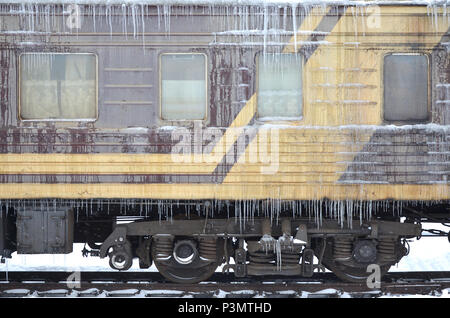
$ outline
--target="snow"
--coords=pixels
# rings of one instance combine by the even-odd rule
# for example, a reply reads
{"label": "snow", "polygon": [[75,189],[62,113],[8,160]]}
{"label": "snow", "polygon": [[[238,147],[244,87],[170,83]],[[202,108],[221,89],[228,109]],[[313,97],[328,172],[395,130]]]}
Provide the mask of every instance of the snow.
{"label": "snow", "polygon": [[257,121],[262,121],[260,122],[269,121],[284,121],[288,120],[289,121],[297,121],[302,120],[303,117],[261,117],[257,118]]}
{"label": "snow", "polygon": [[162,126],[157,129],[167,131],[171,131],[176,130],[181,128],[178,126]]}
{"label": "snow", "polygon": [[302,46],[323,45],[327,45],[331,44],[330,42],[326,41],[305,41],[283,42],[276,41],[260,42],[253,42],[241,41],[239,42],[211,42],[210,45],[221,46],[286,46],[286,45],[294,43],[295,45]]}
{"label": "snow", "polygon": [[69,272],[80,271],[113,271],[109,266],[108,259],[101,259],[92,257],[86,258],[82,257],[81,251],[83,247],[83,244],[74,244],[74,251],[69,254],[59,254],[51,255],[47,254],[35,255],[20,255],[13,253],[12,259],[7,259],[5,264],[0,265],[0,270],[17,271],[65,271]]}
{"label": "snow", "polygon": [[110,291],[108,293],[109,295],[120,294],[136,294],[140,291],[136,289],[125,289],[127,290]]}
{"label": "snow", "polygon": [[127,133],[148,133],[149,129],[150,128],[144,127],[127,127],[129,128],[120,129],[119,131]]}
{"label": "snow", "polygon": [[[274,29],[262,30],[256,29],[254,30],[231,30],[212,33],[215,35],[231,35],[238,36],[243,35],[247,36],[252,35],[292,35],[296,34],[292,31],[281,29]],[[330,33],[328,32],[317,31],[307,30],[299,30],[298,29],[297,34],[312,35],[326,35]]]}
{"label": "snow", "polygon": [[[446,237],[423,237],[418,240],[417,239],[411,240],[410,247],[410,251],[409,255],[405,257],[395,266],[391,267],[390,271],[394,272],[401,271],[450,271],[450,243]],[[440,224],[429,223],[421,225],[425,229],[438,229],[446,232],[450,231],[450,227],[447,227]]]}
{"label": "snow", "polygon": [[[294,129],[311,130],[315,129],[324,130],[346,130],[344,129],[355,130],[357,129],[362,130],[393,131],[396,130],[410,130],[415,129],[424,130],[427,132],[439,132],[446,133],[450,132],[450,125],[440,125],[433,123],[427,124],[415,124],[393,125],[394,124],[386,125],[359,125],[355,124],[345,125],[329,126],[309,125],[295,126],[288,124],[265,124],[258,128],[275,129]],[[269,121],[270,118],[266,117],[266,121]],[[274,122],[276,119],[274,117]]]}

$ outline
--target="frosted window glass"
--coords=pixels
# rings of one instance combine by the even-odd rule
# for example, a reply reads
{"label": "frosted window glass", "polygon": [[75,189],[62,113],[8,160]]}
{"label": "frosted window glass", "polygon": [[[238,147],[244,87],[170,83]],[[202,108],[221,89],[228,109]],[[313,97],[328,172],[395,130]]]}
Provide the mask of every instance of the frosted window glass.
{"label": "frosted window glass", "polygon": [[384,119],[388,121],[426,121],[429,115],[428,112],[428,58],[424,55],[387,55],[384,60]]}
{"label": "frosted window glass", "polygon": [[258,61],[258,117],[301,117],[302,113],[302,59],[300,55],[296,54],[268,54],[259,56]]}
{"label": "frosted window glass", "polygon": [[198,120],[206,118],[206,60],[204,54],[165,54],[161,56],[161,115],[164,120]]}
{"label": "frosted window glass", "polygon": [[96,56],[92,54],[63,54],[27,53],[20,56],[20,117],[25,120],[43,120],[52,119],[56,120],[89,119],[95,119],[97,115],[96,94]]}

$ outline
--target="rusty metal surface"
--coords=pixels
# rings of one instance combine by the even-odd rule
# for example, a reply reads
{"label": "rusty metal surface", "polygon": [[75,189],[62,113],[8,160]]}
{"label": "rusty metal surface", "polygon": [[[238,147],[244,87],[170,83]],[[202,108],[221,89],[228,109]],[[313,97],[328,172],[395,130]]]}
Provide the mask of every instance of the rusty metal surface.
{"label": "rusty metal surface", "polygon": [[[170,20],[170,32],[160,26],[169,21],[162,21],[155,7],[149,7],[148,15],[142,18],[145,36],[134,34],[130,11],[124,14],[129,21],[122,25],[123,13],[119,7],[112,7],[112,24],[104,20],[109,16],[104,12],[98,12],[98,21],[86,18],[84,27],[73,34],[64,29],[63,14],[55,15],[55,23],[48,27],[43,21],[37,22],[34,33],[7,32],[17,29],[27,30],[30,16],[7,12],[6,8],[1,13],[5,21],[0,30],[0,75],[2,84],[0,90],[0,153],[5,154],[104,154],[111,153],[134,154],[170,154],[176,143],[169,132],[159,128],[166,126],[186,127],[193,133],[193,124],[165,121],[159,117],[158,58],[164,52],[193,52],[206,54],[208,74],[208,119],[202,123],[204,127],[217,127],[224,133],[256,91],[256,73],[255,56],[263,49],[263,45],[234,45],[235,37],[219,33],[239,21],[224,8],[211,15],[195,7],[193,16],[182,8],[174,8],[171,14],[162,17]],[[92,123],[28,122],[17,120],[17,60],[20,53],[33,51],[78,52],[92,52],[98,56],[99,119]],[[338,181],[342,183],[429,184],[447,184],[450,167],[450,136],[448,130],[430,130],[426,128],[406,128],[401,130],[376,130],[362,150],[358,152]],[[0,173],[0,183],[42,183],[57,184],[120,183],[139,184],[163,183],[167,184],[192,183],[201,184],[222,183],[242,153],[238,153],[233,160],[223,159],[210,175],[193,172],[182,174],[137,173],[121,174],[19,173]],[[446,84],[449,80],[449,58],[443,45],[449,37],[447,32],[432,49],[430,60],[432,82]],[[449,125],[450,121],[450,109],[446,103],[447,97],[446,86],[432,85],[431,122],[439,126]],[[340,20],[343,12],[339,8],[329,10],[314,31],[329,33]],[[260,7],[250,7],[250,29],[262,29],[264,21]],[[309,45],[301,48],[300,52],[307,58],[313,55],[320,45]],[[323,41],[327,35],[307,36],[306,41]],[[286,25],[292,24],[292,12],[287,12],[285,20]],[[143,127],[146,131],[121,131],[130,127]],[[299,7],[296,24],[306,17]],[[290,35],[281,35],[281,42],[288,42]],[[421,47],[415,43],[407,45],[408,49]],[[249,125],[255,125],[255,118],[251,118]],[[203,146],[214,146],[214,141]],[[285,16],[281,10],[274,13]],[[386,45],[390,35],[386,33]]]}

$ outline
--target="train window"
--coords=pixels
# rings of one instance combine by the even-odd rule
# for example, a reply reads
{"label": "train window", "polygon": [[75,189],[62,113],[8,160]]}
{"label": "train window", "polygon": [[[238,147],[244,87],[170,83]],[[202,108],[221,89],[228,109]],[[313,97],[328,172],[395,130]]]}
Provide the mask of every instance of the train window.
{"label": "train window", "polygon": [[258,57],[258,117],[267,117],[298,118],[302,116],[302,57],[298,54],[265,54]]}
{"label": "train window", "polygon": [[429,115],[428,108],[428,68],[428,59],[426,55],[414,54],[393,54],[384,56],[384,117],[385,121],[408,121],[419,122],[428,120]]}
{"label": "train window", "polygon": [[41,53],[25,53],[20,56],[20,97],[19,112],[21,120],[95,120],[97,116],[97,59],[95,54]]}
{"label": "train window", "polygon": [[179,54],[176,53],[172,54],[162,54],[160,61],[161,109],[161,117],[165,120],[200,120],[205,119],[206,115],[206,56],[203,54],[187,54],[183,53]]}

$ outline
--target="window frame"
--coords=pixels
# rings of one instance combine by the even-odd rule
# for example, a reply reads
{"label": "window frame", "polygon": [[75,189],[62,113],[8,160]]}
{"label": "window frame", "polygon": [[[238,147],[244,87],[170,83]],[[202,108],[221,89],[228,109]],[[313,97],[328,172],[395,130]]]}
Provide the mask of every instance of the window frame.
{"label": "window frame", "polygon": [[[423,124],[430,123],[432,119],[431,115],[432,93],[431,81],[432,73],[431,75],[432,68],[430,56],[427,52],[417,52],[399,51],[397,52],[389,52],[382,55],[381,69],[382,70],[380,78],[381,82],[382,93],[380,97],[382,106],[380,111],[381,117],[381,122],[384,124],[396,125],[417,124]],[[385,58],[392,55],[407,56],[425,56],[427,63],[427,118],[424,120],[386,120],[385,115]]]}
{"label": "window frame", "polygon": [[259,95],[259,76],[260,72],[259,65],[259,60],[264,52],[261,51],[256,54],[256,79],[255,77],[256,85],[255,84],[257,97],[256,104],[255,120],[262,122],[278,121],[289,122],[298,122],[304,120],[305,108],[305,82],[306,78],[305,65],[305,59],[304,55],[298,52],[272,53],[270,52],[265,54],[290,55],[298,55],[301,60],[301,65],[302,67],[300,76],[301,78],[301,112],[300,116],[296,117],[282,116],[275,116],[263,117],[259,115],[259,105],[258,101]]}
{"label": "window frame", "polygon": [[[94,122],[98,120],[99,116],[98,88],[99,84],[98,56],[97,53],[91,52],[23,52],[18,55],[17,82],[17,117],[19,121],[26,122]],[[21,60],[23,55],[31,55],[33,54],[60,55],[93,55],[95,58],[95,118],[77,118],[71,119],[63,118],[23,119],[21,115],[21,85],[22,87],[21,76],[22,65]]]}
{"label": "window frame", "polygon": [[[208,71],[208,54],[201,52],[161,52],[158,57],[158,74],[159,96],[159,119],[164,122],[168,122],[172,123],[174,122],[187,123],[197,121],[203,121],[203,122],[207,120],[209,115],[208,108],[208,96],[209,92]],[[162,55],[203,55],[205,59],[205,103],[204,107],[205,113],[204,117],[201,119],[167,119],[163,117],[162,112],[162,103],[163,105],[162,96]]]}

